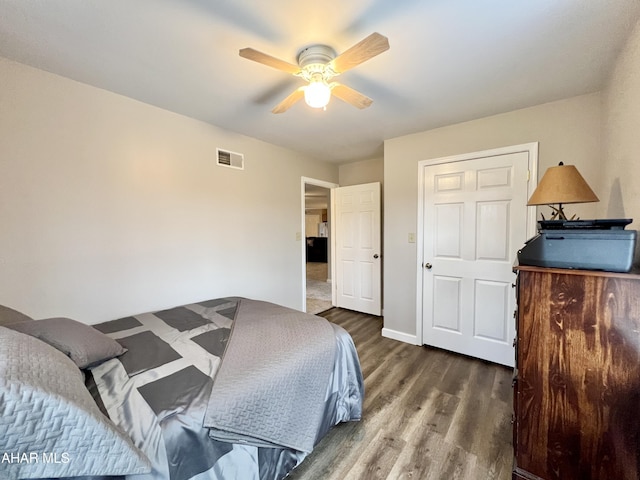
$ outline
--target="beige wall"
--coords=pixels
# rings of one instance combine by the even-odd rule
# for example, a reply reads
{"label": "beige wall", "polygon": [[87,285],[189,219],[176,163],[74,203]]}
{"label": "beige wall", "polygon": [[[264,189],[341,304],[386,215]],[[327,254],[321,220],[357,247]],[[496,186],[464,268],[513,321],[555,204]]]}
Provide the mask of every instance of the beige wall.
{"label": "beige wall", "polygon": [[[224,295],[238,295],[269,300],[296,308],[302,308],[302,244],[295,234],[302,231],[300,187],[302,176],[338,182],[338,166],[314,161],[288,150],[230,132],[99,89],[0,58],[0,298],[0,302],[38,318],[63,314],[89,323]],[[245,171],[215,166],[216,146],[245,154]]]}
{"label": "beige wall", "polygon": [[[384,320],[385,334],[408,340],[416,340],[416,299],[418,255],[417,244],[408,242],[408,233],[417,233],[418,161],[539,141],[539,177],[549,167],[561,161],[575,165],[598,195],[607,196],[600,191],[599,171],[602,158],[601,124],[602,110],[601,94],[595,93],[451,126],[388,140],[385,144],[384,173],[385,194],[384,211],[385,222],[384,237]],[[585,218],[594,218],[596,210],[595,203],[566,209]]]}
{"label": "beige wall", "polygon": [[384,179],[384,158],[379,158],[343,164],[339,166],[339,182],[340,186],[347,186],[370,183],[377,182],[383,183]]}
{"label": "beige wall", "polygon": [[640,22],[638,22],[629,38],[625,47],[619,56],[604,93],[605,109],[603,120],[603,129],[605,141],[605,151],[602,164],[602,189],[605,193],[601,197],[598,216],[606,218],[633,218],[634,222],[629,228],[640,229]]}

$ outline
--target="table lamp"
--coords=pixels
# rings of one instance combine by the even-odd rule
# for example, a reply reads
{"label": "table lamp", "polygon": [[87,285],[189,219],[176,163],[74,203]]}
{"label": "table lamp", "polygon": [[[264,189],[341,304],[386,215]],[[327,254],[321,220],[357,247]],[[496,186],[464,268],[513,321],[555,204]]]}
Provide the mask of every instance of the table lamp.
{"label": "table lamp", "polygon": [[[552,216],[549,220],[568,220],[563,209],[563,204],[598,202],[598,198],[578,171],[574,165],[565,165],[561,161],[558,166],[548,168],[544,174],[532,196],[529,199],[527,205],[531,206],[540,205],[549,205],[553,212]],[[544,215],[541,216],[545,220]],[[576,216],[574,215],[571,220]]]}

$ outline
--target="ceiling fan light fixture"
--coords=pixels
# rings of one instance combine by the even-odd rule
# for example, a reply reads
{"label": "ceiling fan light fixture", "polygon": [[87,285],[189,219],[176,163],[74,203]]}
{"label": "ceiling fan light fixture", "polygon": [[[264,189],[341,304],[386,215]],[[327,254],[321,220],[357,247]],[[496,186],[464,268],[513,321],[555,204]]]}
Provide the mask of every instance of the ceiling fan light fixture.
{"label": "ceiling fan light fixture", "polygon": [[250,48],[239,49],[239,56],[266,65],[304,79],[309,84],[297,88],[271,110],[275,115],[285,112],[294,104],[303,98],[307,104],[313,108],[325,108],[332,95],[357,108],[361,109],[369,107],[373,101],[359,92],[346,86],[335,82],[329,83],[332,78],[345,72],[376,56],[389,49],[389,42],[387,38],[376,31],[339,55],[329,46],[320,44],[309,45],[298,52],[296,65]]}
{"label": "ceiling fan light fixture", "polygon": [[304,95],[305,101],[311,108],[324,108],[329,102],[331,95],[331,88],[321,75],[311,79],[308,85],[304,89]]}

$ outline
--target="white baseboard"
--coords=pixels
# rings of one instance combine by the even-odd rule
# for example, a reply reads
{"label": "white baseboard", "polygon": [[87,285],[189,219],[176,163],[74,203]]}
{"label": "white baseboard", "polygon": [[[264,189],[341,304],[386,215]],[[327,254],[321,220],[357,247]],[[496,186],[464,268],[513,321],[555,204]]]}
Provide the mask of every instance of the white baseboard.
{"label": "white baseboard", "polygon": [[406,343],[415,345],[419,345],[419,343],[416,335],[412,335],[390,329],[386,328],[382,328],[382,336],[388,338]]}

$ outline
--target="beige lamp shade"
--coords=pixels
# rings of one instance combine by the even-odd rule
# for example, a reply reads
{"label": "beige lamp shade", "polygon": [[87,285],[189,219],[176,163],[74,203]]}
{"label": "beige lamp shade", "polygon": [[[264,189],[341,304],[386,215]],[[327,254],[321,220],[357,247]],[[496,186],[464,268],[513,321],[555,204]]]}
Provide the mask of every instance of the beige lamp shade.
{"label": "beige lamp shade", "polygon": [[562,204],[579,203],[598,202],[598,198],[578,171],[574,165],[565,165],[561,163],[557,166],[548,168],[543,176],[536,189],[530,198],[527,205],[539,205]]}

